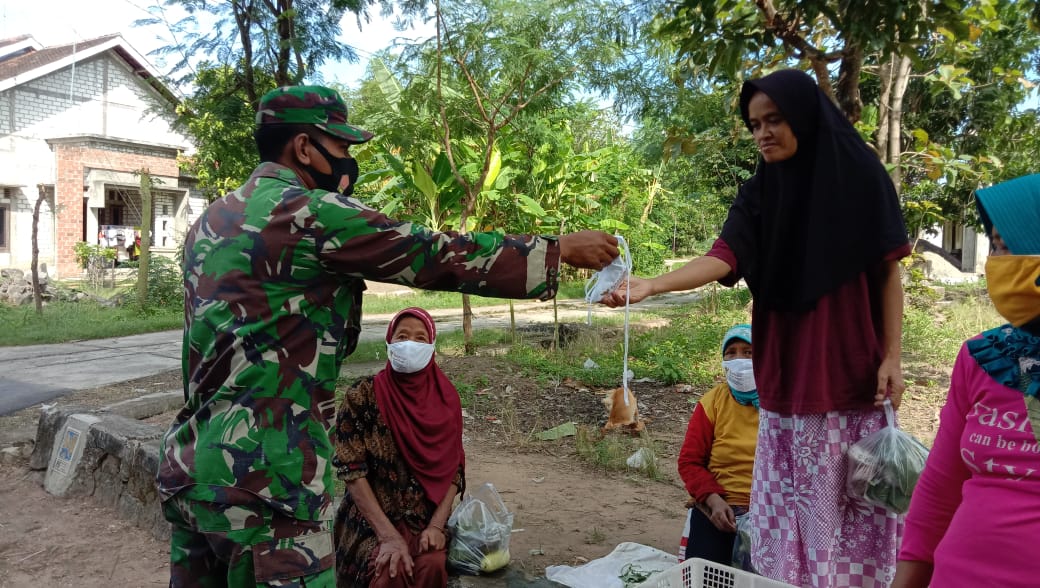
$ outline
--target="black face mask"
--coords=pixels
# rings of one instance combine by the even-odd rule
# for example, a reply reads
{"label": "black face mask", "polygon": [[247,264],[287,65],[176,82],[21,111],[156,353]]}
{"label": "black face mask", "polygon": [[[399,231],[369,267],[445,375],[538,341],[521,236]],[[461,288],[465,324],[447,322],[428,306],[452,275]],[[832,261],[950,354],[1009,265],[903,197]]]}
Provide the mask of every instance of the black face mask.
{"label": "black face mask", "polygon": [[359,176],[359,169],[357,161],[351,157],[338,158],[333,156],[320,142],[312,138],[311,142],[318,152],[322,154],[331,167],[331,173],[326,174],[317,170],[312,166],[305,166],[318,188],[332,192],[339,192],[338,187],[343,176],[347,176],[350,184],[341,192],[347,196],[351,196]]}

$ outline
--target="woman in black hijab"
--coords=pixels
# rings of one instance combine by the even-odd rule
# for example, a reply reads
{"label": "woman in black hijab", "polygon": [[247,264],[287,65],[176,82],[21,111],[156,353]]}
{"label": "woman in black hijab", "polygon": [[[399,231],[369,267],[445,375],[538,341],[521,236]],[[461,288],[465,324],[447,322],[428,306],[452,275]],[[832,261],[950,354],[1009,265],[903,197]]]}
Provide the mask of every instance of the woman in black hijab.
{"label": "woman in black hijab", "polygon": [[[911,252],[895,189],[882,164],[844,116],[806,73],[785,69],[743,85],[740,103],[742,116],[762,155],[755,175],[741,187],[718,240],[707,254],[672,272],[650,279],[630,278],[630,300],[636,302],[656,293],[696,288],[714,280],[729,286],[744,278],[753,296],[754,367],[760,402],[760,426],[750,511],[754,525],[752,564],[766,577],[802,586],[888,585],[894,576],[896,547],[902,524],[895,514],[848,497],[845,491],[845,449],[885,425],[878,407],[888,397],[897,407],[903,390],[900,356],[903,295],[898,260]],[[604,299],[609,306],[625,304],[625,285]]]}

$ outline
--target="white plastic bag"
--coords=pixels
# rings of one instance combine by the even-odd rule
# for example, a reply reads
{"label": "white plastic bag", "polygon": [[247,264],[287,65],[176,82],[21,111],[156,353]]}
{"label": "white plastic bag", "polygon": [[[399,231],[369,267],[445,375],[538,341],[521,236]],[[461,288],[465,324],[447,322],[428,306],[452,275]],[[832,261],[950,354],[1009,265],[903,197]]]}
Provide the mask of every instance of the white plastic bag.
{"label": "white plastic bag", "polygon": [[904,514],[909,508],[911,494],[924,467],[928,453],[927,448],[916,439],[896,427],[894,413],[890,400],[885,400],[885,409],[887,425],[879,431],[864,438],[849,448],[848,459],[847,492],[852,497],[862,499],[872,504],[884,507],[898,514]]}
{"label": "white plastic bag", "polygon": [[508,511],[504,503],[492,484],[486,483],[466,495],[450,517],[447,524],[452,533],[448,551],[448,564],[461,573],[475,575],[495,571],[507,565],[510,559],[509,542],[513,521],[513,514]]}

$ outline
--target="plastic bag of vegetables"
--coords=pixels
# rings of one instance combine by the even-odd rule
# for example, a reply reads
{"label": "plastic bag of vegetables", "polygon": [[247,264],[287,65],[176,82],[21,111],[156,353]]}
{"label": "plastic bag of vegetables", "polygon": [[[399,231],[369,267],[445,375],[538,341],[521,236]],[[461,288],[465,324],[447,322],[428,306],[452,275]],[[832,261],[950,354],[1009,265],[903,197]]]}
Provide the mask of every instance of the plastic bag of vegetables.
{"label": "plastic bag of vegetables", "polygon": [[850,447],[848,453],[847,493],[852,497],[862,499],[872,504],[884,507],[898,514],[905,513],[909,507],[911,495],[927,459],[928,451],[919,441],[896,427],[894,413],[890,400],[885,400],[886,427],[864,438]]}
{"label": "plastic bag of vegetables", "polygon": [[507,510],[504,503],[492,484],[486,483],[473,492],[467,494],[449,518],[448,525],[452,535],[448,550],[448,562],[457,572],[473,575],[492,572],[505,567],[510,561],[509,542],[513,521],[513,514]]}
{"label": "plastic bag of vegetables", "polygon": [[732,555],[732,567],[742,570],[754,573],[753,567],[751,563],[751,533],[752,529],[751,516],[748,511],[735,517],[736,525],[736,536],[733,544]]}

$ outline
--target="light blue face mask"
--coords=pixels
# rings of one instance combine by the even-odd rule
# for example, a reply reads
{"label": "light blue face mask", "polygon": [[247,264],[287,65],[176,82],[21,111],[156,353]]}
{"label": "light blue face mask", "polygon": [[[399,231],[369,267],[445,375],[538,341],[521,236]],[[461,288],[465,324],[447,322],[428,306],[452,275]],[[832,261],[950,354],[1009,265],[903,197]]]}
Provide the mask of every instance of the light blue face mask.
{"label": "light blue face mask", "polygon": [[623,237],[616,235],[620,254],[607,266],[592,275],[585,285],[585,300],[591,304],[598,303],[603,297],[618,288],[631,273],[632,266],[630,254],[626,243]]}

